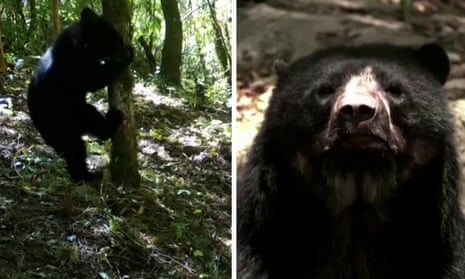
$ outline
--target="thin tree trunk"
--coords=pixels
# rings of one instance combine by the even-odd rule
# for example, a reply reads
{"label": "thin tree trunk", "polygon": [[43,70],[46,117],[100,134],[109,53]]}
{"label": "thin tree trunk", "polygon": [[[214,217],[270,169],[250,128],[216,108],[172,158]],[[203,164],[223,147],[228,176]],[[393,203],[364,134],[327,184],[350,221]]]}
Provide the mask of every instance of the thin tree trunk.
{"label": "thin tree trunk", "polygon": [[216,12],[215,8],[213,4],[211,4],[209,0],[207,0],[210,12],[210,18],[212,22],[212,26],[215,34],[215,48],[217,56],[223,68],[225,76],[227,79],[229,84],[231,84],[231,56],[229,52],[228,45],[229,45],[224,38],[223,33],[216,17]]}
{"label": "thin tree trunk", "polygon": [[140,44],[143,49],[147,59],[148,64],[150,68],[151,73],[154,73],[156,70],[156,61],[155,57],[152,52],[151,47],[144,38],[143,36],[140,36],[138,40]]}
{"label": "thin tree trunk", "polygon": [[54,0],[53,3],[53,9],[52,7],[53,13],[53,25],[55,38],[58,37],[61,31],[61,25],[59,15],[59,0]]}
{"label": "thin tree trunk", "polygon": [[182,43],[183,38],[182,33],[182,24],[178,7],[178,2],[175,0],[161,0],[161,5],[165,21],[165,38],[162,53],[162,58],[160,74],[167,84],[177,86],[181,86],[181,74],[180,69],[181,65]]}
{"label": "thin tree trunk", "polygon": [[29,38],[30,36],[33,35],[34,30],[36,30],[37,18],[35,6],[35,0],[30,0],[28,1],[29,5],[30,20],[29,24],[27,33]]}
{"label": "thin tree trunk", "polygon": [[[137,154],[138,149],[134,117],[133,98],[132,91],[134,84],[132,76],[127,69],[114,84],[108,87],[110,107],[114,107],[120,109],[124,115],[124,120],[118,132],[112,139],[110,167],[111,181],[118,185],[123,185],[127,187],[140,187],[140,176],[138,170]],[[104,17],[115,26],[116,30],[123,36],[125,43],[130,42],[129,28],[131,20],[131,16],[127,0],[102,0],[103,12]]]}
{"label": "thin tree trunk", "polygon": [[[7,70],[7,66],[4,53],[2,39],[2,19],[0,16],[0,93],[4,92],[4,79],[6,75]],[[0,4],[0,14],[2,14],[2,8]]]}
{"label": "thin tree trunk", "polygon": [[[19,15],[19,18],[21,22],[19,23],[20,25],[25,27],[26,25],[26,21],[25,16],[23,10],[22,1],[12,1],[13,3],[16,15]],[[18,23],[17,21],[16,23]]]}

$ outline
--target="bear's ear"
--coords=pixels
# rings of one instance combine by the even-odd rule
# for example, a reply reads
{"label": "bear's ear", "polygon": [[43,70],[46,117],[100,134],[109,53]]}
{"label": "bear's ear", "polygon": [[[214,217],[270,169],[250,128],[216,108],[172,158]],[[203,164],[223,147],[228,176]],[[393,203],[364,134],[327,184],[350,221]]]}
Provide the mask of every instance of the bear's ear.
{"label": "bear's ear", "polygon": [[86,7],[81,12],[81,22],[94,22],[99,16],[93,11],[90,8]]}
{"label": "bear's ear", "polygon": [[424,45],[418,49],[415,53],[417,58],[424,67],[430,72],[436,76],[441,84],[445,83],[449,75],[450,65],[447,53],[445,51],[442,47],[437,44],[430,43]]}
{"label": "bear's ear", "polygon": [[275,62],[274,60],[273,66],[274,70],[278,77],[279,76],[283,76],[287,75],[288,71],[288,64],[286,63],[282,60],[276,60]]}

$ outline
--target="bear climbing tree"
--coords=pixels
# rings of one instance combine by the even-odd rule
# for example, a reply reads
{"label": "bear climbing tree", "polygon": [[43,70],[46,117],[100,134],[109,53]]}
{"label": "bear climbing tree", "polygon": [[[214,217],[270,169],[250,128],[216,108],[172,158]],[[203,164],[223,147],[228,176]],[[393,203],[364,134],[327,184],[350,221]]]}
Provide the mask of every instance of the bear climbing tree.
{"label": "bear climbing tree", "polygon": [[29,86],[27,103],[33,123],[47,144],[53,147],[65,160],[72,179],[78,181],[87,181],[101,178],[101,173],[89,173],[86,164],[86,149],[85,144],[81,137],[85,134],[94,136],[101,140],[106,140],[113,136],[122,122],[124,115],[118,110],[111,107],[104,117],[94,106],[86,103],[86,94],[103,88],[117,79],[133,60],[133,49],[123,43],[122,37],[117,32],[108,22],[88,8],[84,8],[81,13],[80,21],[66,28],[42,57]]}

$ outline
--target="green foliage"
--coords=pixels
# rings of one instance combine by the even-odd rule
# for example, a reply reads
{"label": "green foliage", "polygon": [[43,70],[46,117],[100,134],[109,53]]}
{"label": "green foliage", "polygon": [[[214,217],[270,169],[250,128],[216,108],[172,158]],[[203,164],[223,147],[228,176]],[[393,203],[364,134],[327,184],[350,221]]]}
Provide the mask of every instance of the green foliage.
{"label": "green foliage", "polygon": [[133,62],[133,66],[142,78],[150,77],[154,77],[155,73],[151,71],[145,54],[140,42],[140,38],[143,38],[147,43],[152,54],[155,58],[158,66],[161,60],[161,50],[163,43],[162,29],[163,25],[163,16],[160,4],[160,1],[154,1],[134,0],[131,7],[133,11],[132,17],[133,39],[133,44],[135,47],[137,53]]}
{"label": "green foliage", "polygon": [[174,234],[176,237],[177,238],[181,238],[186,232],[188,228],[188,224],[182,223],[172,223],[171,226],[173,230]]}
{"label": "green foliage", "polygon": [[413,0],[401,0],[400,3],[400,4],[402,11],[403,19],[407,21],[410,17],[411,10],[413,5]]}
{"label": "green foliage", "polygon": [[[31,6],[30,1],[3,0],[2,29],[4,37],[5,51],[8,55],[9,51],[17,56],[22,57],[29,55],[37,56],[42,54],[55,38],[53,34],[52,5],[52,1],[35,1],[35,7]],[[95,0],[81,0],[79,1],[65,1],[60,8],[60,14],[61,26],[65,27],[78,19],[81,9],[87,6],[99,11],[101,10],[99,1]]]}
{"label": "green foliage", "polygon": [[[199,85],[211,94],[206,95],[208,101],[210,102],[216,99],[220,99],[223,101],[229,97],[222,94],[218,95],[216,93],[228,90],[230,93],[223,69],[215,51],[215,34],[213,29],[211,16],[206,1],[197,1],[195,2],[187,2],[191,5],[181,5],[181,14],[184,15],[183,22],[185,38],[183,54],[183,60],[184,64],[183,69],[184,85],[187,92],[191,92],[191,97],[198,99],[198,91]],[[218,20],[226,26],[231,27],[227,22],[231,11],[227,1],[217,1],[217,6],[216,14]],[[221,30],[228,35],[223,37],[229,37],[231,30]]]}

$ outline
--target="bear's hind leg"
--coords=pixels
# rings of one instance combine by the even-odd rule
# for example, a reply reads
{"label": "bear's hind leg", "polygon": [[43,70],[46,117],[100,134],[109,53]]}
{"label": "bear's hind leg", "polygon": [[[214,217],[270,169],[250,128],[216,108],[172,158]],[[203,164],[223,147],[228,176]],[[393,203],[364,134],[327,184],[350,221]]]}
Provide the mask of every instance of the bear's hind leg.
{"label": "bear's hind leg", "polygon": [[68,171],[73,181],[92,181],[100,179],[102,175],[99,172],[95,173],[90,173],[87,168],[86,161],[86,148],[85,143],[79,136],[72,138],[68,138],[59,148],[55,147],[56,151],[63,157],[66,162]]}

